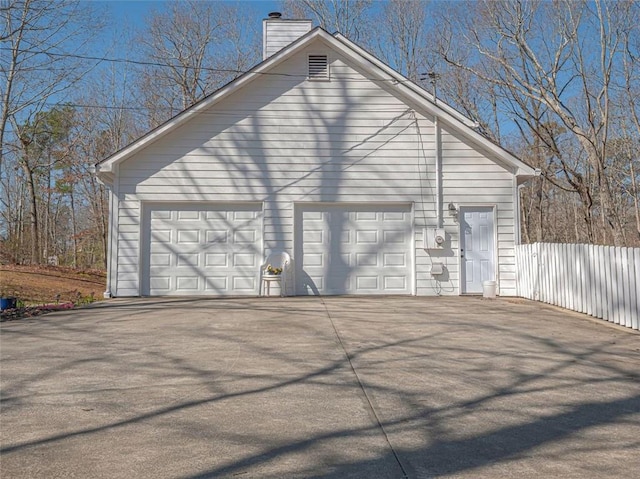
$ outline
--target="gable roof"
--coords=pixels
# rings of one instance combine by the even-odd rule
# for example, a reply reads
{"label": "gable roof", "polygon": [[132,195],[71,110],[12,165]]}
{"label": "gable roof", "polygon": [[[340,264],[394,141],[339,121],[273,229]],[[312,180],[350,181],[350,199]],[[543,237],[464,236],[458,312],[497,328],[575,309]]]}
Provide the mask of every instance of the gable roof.
{"label": "gable roof", "polygon": [[302,50],[315,41],[320,40],[343,55],[367,73],[367,77],[372,81],[379,81],[405,101],[411,103],[422,112],[436,117],[445,124],[481,148],[491,153],[493,159],[510,169],[519,180],[525,180],[536,175],[534,169],[500,146],[474,130],[476,123],[466,117],[442,101],[436,101],[431,93],[405,77],[368,52],[339,33],[332,35],[320,27],[316,27],[305,35],[257,65],[253,68],[167,121],[95,165],[95,169],[99,178],[107,183],[113,182],[114,166],[127,159],[165,135],[175,130],[196,116],[250,83],[262,74],[268,74],[271,69]]}

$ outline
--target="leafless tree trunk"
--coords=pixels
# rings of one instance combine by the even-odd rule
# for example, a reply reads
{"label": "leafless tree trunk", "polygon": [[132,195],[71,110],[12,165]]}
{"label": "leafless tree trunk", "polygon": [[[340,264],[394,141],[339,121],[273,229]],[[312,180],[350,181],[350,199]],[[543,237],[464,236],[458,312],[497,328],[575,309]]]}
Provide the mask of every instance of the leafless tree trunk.
{"label": "leafless tree trunk", "polygon": [[30,208],[30,214],[31,236],[30,240],[31,248],[31,264],[40,264],[40,231],[38,218],[36,189],[33,170],[30,166],[28,161],[21,162],[21,166],[24,171],[27,180]]}

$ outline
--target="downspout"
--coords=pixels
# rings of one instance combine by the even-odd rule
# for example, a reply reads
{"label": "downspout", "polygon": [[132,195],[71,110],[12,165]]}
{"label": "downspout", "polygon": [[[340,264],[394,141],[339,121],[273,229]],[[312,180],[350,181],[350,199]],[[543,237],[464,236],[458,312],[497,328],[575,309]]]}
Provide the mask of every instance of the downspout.
{"label": "downspout", "polygon": [[435,140],[435,162],[436,184],[436,198],[437,228],[443,228],[443,199],[442,176],[442,157],[441,134],[441,130],[438,116],[434,116]]}
{"label": "downspout", "polygon": [[94,165],[89,168],[89,172],[95,177],[98,183],[106,188],[108,193],[108,197],[107,204],[109,205],[108,214],[107,231],[106,254],[105,262],[106,268],[106,289],[103,294],[103,299],[108,299],[112,297],[111,290],[111,273],[112,269],[111,267],[112,235],[112,210],[113,212],[112,203],[113,202],[112,185],[107,184],[99,175],[99,165]]}
{"label": "downspout", "polygon": [[117,276],[118,232],[119,222],[117,217],[119,214],[119,188],[118,165],[113,165],[113,181],[109,189],[109,224],[107,280],[107,289],[104,293],[104,298],[111,298],[117,296]]}
{"label": "downspout", "polygon": [[[525,183],[530,177],[523,179],[518,177],[517,171],[513,178],[514,190],[514,211],[515,237],[515,245],[521,244],[521,232],[522,228],[521,221],[521,201],[522,191],[525,186]],[[533,178],[540,177],[541,175],[541,168],[535,168],[534,171]]]}
{"label": "downspout", "polygon": [[521,232],[522,228],[521,223],[521,200],[522,190],[525,185],[523,184],[518,185],[517,179],[514,175],[514,188],[515,196],[514,200],[515,232],[515,244],[517,245],[521,244]]}
{"label": "downspout", "polygon": [[107,273],[106,290],[103,294],[104,299],[108,299],[112,297],[111,289],[112,279],[112,271],[111,260],[113,249],[112,243],[113,239],[113,193],[111,187],[107,187],[108,189],[108,197],[109,211],[108,228],[107,251]]}

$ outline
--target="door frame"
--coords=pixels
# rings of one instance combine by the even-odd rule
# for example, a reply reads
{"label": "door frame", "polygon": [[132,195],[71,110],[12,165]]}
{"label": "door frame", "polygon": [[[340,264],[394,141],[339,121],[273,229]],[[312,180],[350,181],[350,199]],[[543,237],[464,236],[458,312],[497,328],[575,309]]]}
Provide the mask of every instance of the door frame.
{"label": "door frame", "polygon": [[494,275],[497,286],[498,294],[500,289],[499,273],[498,242],[498,220],[497,213],[498,209],[496,203],[464,203],[458,205],[458,286],[458,295],[476,295],[479,293],[468,293],[463,291],[463,285],[466,283],[463,280],[464,273],[463,268],[463,259],[460,251],[463,241],[462,220],[464,211],[474,210],[474,208],[491,208],[494,220],[493,234],[494,240]]}

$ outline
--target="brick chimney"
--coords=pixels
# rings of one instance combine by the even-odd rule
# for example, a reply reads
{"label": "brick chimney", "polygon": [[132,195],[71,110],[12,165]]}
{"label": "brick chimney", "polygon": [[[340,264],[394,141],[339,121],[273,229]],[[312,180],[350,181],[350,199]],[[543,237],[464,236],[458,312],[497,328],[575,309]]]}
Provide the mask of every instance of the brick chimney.
{"label": "brick chimney", "polygon": [[282,19],[281,12],[271,12],[266,19],[263,20],[263,60],[271,56],[310,31],[312,27],[312,20],[294,20]]}

